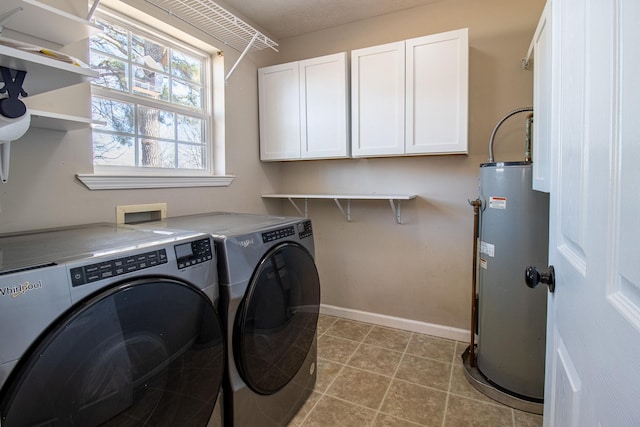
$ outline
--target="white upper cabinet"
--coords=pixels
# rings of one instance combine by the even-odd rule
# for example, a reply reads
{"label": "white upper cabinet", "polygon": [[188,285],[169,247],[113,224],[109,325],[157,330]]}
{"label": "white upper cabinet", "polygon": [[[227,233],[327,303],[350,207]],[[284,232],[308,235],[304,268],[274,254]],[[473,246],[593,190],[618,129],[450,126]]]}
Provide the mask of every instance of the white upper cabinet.
{"label": "white upper cabinet", "polygon": [[533,38],[531,48],[534,61],[533,69],[534,77],[534,89],[533,100],[534,112],[532,154],[533,167],[532,188],[537,191],[550,192],[550,155],[552,110],[553,106],[552,97],[552,55],[551,34],[552,30],[551,15],[551,4],[549,0],[544,9]]}
{"label": "white upper cabinet", "polygon": [[468,153],[468,29],[462,29],[439,34],[407,40],[406,45],[406,135],[405,153],[410,154],[423,154]]}
{"label": "white upper cabinet", "polygon": [[293,62],[258,69],[259,99],[260,143],[260,160],[288,160],[299,159],[301,151],[299,77],[299,62]]}
{"label": "white upper cabinet", "polygon": [[340,158],[349,157],[348,142],[348,97],[346,52],[258,69],[260,128],[260,158],[264,161]]}
{"label": "white upper cabinet", "polygon": [[352,152],[354,157],[436,154],[468,153],[468,29],[461,29],[424,37],[352,51]]}
{"label": "white upper cabinet", "polygon": [[404,153],[405,130],[405,41],[351,51],[351,82],[352,156],[357,157],[388,155],[400,155]]}
{"label": "white upper cabinet", "polygon": [[348,157],[348,98],[346,53],[331,55],[300,61],[299,66],[300,79],[301,155],[303,159]]}

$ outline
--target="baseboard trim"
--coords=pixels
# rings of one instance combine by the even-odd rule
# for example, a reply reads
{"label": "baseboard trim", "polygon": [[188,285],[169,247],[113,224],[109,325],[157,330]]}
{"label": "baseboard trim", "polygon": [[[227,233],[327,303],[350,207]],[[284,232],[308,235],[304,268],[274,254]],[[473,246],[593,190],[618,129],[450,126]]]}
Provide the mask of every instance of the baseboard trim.
{"label": "baseboard trim", "polygon": [[386,315],[339,307],[325,304],[321,304],[320,309],[320,313],[322,314],[344,318],[352,320],[365,322],[387,327],[405,330],[463,342],[468,341],[470,334],[468,330],[441,325],[423,322]]}

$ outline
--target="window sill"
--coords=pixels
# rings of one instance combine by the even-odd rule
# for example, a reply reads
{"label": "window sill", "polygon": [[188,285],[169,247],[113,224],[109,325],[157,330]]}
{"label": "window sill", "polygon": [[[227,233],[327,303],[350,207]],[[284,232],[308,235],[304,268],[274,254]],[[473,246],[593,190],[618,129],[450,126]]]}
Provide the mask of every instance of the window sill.
{"label": "window sill", "polygon": [[225,187],[229,186],[235,177],[231,175],[221,176],[148,176],[116,175],[77,174],[76,177],[90,190],[136,189],[167,188],[202,187]]}

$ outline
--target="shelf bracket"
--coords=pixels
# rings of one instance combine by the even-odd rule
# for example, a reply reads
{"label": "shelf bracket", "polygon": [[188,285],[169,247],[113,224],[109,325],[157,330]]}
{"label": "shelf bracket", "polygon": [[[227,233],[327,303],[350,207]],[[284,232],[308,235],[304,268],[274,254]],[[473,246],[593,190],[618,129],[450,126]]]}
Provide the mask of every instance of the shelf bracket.
{"label": "shelf bracket", "polygon": [[86,18],[87,21],[91,21],[92,18],[100,2],[100,0],[94,0],[93,4],[90,9]]}
{"label": "shelf bracket", "polygon": [[230,77],[232,75],[236,68],[246,55],[253,46],[257,39],[259,34],[257,31],[253,36],[251,40],[239,57],[235,64],[234,64],[225,78],[225,84],[226,84]]}
{"label": "shelf bracket", "polygon": [[346,213],[340,202],[340,199],[336,198],[335,198],[333,199],[337,206],[340,211],[347,220],[349,222],[351,222],[351,200],[346,198],[347,202],[347,208]]}
{"label": "shelf bracket", "polygon": [[304,198],[304,214],[295,202],[291,197],[287,198],[292,205],[301,216],[308,217],[308,207],[307,198]]}
{"label": "shelf bracket", "polygon": [[398,224],[402,224],[401,217],[401,200],[397,199],[397,209],[394,202],[394,199],[389,199],[390,206],[392,210],[392,211],[396,217],[396,221]]}

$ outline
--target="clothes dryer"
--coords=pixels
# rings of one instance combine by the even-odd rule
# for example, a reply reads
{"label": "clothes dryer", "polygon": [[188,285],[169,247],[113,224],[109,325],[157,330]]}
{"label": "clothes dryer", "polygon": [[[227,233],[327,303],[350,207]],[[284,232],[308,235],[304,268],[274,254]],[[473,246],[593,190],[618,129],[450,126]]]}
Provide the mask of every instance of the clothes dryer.
{"label": "clothes dryer", "polygon": [[190,232],[153,232],[119,228],[110,225],[99,224],[0,236],[0,424],[4,427],[41,426],[98,426],[202,426],[222,424],[220,398],[225,352],[222,326],[215,307],[218,297],[217,274],[213,243],[209,235]]}
{"label": "clothes dryer", "polygon": [[311,221],[305,218],[292,218],[230,213],[214,213],[209,214],[172,218],[144,226],[212,233],[216,246],[221,299],[220,308],[226,332],[228,373],[225,382],[225,419],[227,424],[236,427],[286,426],[304,403],[312,391],[316,378],[317,346],[316,332],[320,301],[320,283],[314,259],[314,245]]}

